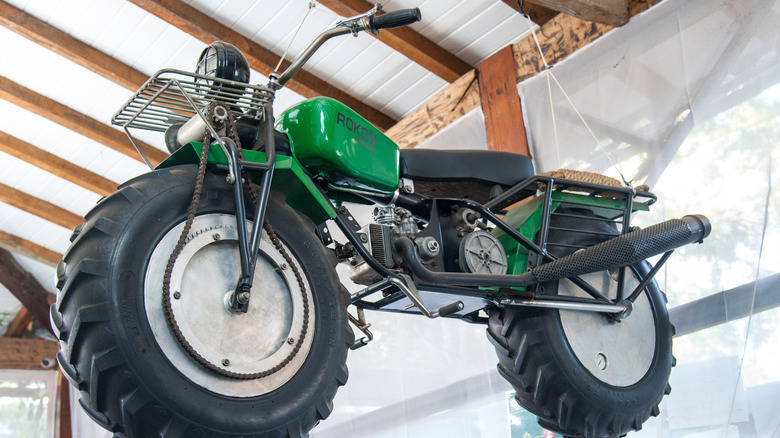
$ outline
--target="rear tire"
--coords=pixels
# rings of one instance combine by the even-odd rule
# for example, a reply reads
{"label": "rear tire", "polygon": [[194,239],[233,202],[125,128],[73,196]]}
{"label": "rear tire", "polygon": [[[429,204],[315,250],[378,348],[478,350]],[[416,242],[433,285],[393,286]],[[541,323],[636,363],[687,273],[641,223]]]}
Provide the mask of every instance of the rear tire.
{"label": "rear tire", "polygon": [[[619,437],[633,430],[639,430],[647,419],[658,414],[660,400],[671,390],[668,380],[674,361],[672,354],[672,328],[666,308],[666,298],[653,280],[637,299],[631,314],[619,323],[610,321],[603,315],[594,313],[518,307],[495,308],[489,312],[488,337],[495,347],[499,358],[498,369],[500,374],[513,385],[519,405],[537,415],[540,426],[565,436],[590,437]],[[616,296],[616,272],[601,272],[582,276],[584,280],[612,298]],[[588,296],[567,279],[542,286],[550,293],[581,296]],[[626,296],[650,270],[646,262],[635,266],[639,277],[626,267]],[[578,241],[576,234],[566,236],[551,236],[551,240],[562,239]]]}
{"label": "rear tire", "polygon": [[[215,366],[245,374],[279,368],[264,377],[242,380],[217,373],[195,359],[180,342],[176,342],[164,320],[160,323],[162,292],[159,263],[171,253],[163,246],[179,233],[192,195],[196,166],[183,166],[155,171],[123,184],[117,192],[99,202],[73,234],[73,243],[58,268],[58,300],[52,307],[52,322],[57,328],[62,345],[57,360],[68,378],[82,393],[80,404],[97,423],[121,437],[304,437],[316,424],[330,414],[336,390],[347,381],[346,355],[353,338],[346,316],[348,295],[341,289],[329,255],[312,233],[313,225],[290,209],[277,193],[270,198],[266,215],[287,253],[304,278],[301,284],[292,279],[289,267],[283,267],[282,256],[264,236],[248,314],[231,316],[223,304],[223,297],[239,276],[234,230],[224,222],[234,220],[232,188],[221,176],[206,175],[201,201],[188,245],[203,256],[181,254],[174,268],[180,266],[181,298],[173,307],[174,318],[194,350]],[[303,296],[307,297],[310,326],[303,329],[300,315]],[[300,333],[302,346],[296,354],[289,353],[297,340],[287,343],[288,333]],[[231,353],[231,361],[213,360]],[[267,329],[269,321],[277,324],[273,330]],[[206,240],[197,233],[209,233]]]}

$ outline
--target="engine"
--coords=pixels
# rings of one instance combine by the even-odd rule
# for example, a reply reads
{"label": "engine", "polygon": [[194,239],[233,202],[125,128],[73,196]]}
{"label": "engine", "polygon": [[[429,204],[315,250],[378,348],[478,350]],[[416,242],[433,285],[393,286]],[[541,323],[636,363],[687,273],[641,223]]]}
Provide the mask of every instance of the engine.
{"label": "engine", "polygon": [[[404,237],[411,239],[417,247],[417,254],[423,264],[433,271],[444,271],[489,274],[505,274],[507,270],[507,258],[503,247],[480,220],[477,213],[467,208],[461,208],[440,214],[438,220],[426,224],[415,218],[409,210],[391,205],[384,207],[376,207],[373,213],[374,222],[361,229],[358,234],[360,241],[376,260],[388,269],[400,269],[401,260],[393,253],[393,238]],[[352,267],[351,280],[357,284],[370,285],[380,281],[381,277],[363,261],[359,255],[349,259]]]}

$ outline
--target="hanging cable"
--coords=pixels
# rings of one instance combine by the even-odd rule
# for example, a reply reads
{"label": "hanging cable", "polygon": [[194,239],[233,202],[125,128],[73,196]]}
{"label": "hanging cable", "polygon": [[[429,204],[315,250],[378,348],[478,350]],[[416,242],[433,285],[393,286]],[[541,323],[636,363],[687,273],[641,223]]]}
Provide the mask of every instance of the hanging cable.
{"label": "hanging cable", "polygon": [[[623,183],[627,186],[632,186],[625,177],[620,166],[613,161],[609,153],[602,147],[598,138],[592,130],[586,120],[578,110],[573,102],[553,73],[550,66],[547,62],[540,44],[536,35],[534,23],[530,19],[523,11],[523,0],[517,0],[521,11],[528,22],[529,28],[533,37],[548,76],[548,90],[551,108],[553,107],[552,93],[549,83],[550,76],[554,81],[568,102],[596,143],[596,148],[602,151],[609,162],[619,175]],[[558,151],[557,134],[557,129],[555,125],[554,112],[553,113],[553,125],[556,142],[556,151],[558,154],[558,160],[560,165],[560,152]]]}
{"label": "hanging cable", "polygon": [[316,3],[314,1],[310,1],[306,13],[303,17],[286,48],[281,57],[278,63],[272,72],[277,72],[282,64],[291,46],[302,26],[312,10],[316,7]]}
{"label": "hanging cable", "polygon": [[560,150],[557,132],[557,127],[553,102],[552,93],[552,89],[550,80],[550,76],[548,73],[547,78],[547,84],[550,106],[551,114],[551,118],[553,126],[554,141],[555,145],[558,167],[562,169],[562,163],[560,155]]}

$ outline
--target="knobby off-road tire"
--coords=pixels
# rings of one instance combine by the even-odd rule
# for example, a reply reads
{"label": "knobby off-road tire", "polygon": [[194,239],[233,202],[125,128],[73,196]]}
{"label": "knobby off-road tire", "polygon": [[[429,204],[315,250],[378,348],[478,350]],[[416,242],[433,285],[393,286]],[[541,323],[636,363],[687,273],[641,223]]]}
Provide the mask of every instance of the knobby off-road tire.
{"label": "knobby off-road tire", "polygon": [[[537,415],[540,426],[565,436],[590,437],[617,437],[639,429],[649,417],[658,415],[660,400],[671,390],[668,381],[674,361],[672,350],[673,329],[666,308],[666,298],[653,280],[635,302],[633,312],[624,320],[618,323],[608,321],[606,317],[596,313],[513,307],[490,310],[487,336],[495,347],[499,358],[498,369],[500,374],[513,385],[519,405]],[[614,299],[617,270],[581,276],[586,281]],[[583,291],[567,280],[544,285],[547,293],[587,297]],[[640,280],[630,269],[626,269],[626,297]],[[592,239],[571,234],[556,235],[551,230],[550,241]],[[641,277],[649,272],[648,264],[643,263],[635,266]],[[581,220],[578,229],[588,225],[589,221]]]}
{"label": "knobby off-road tire", "polygon": [[[239,315],[229,313],[222,299],[234,287],[239,275],[232,187],[220,176],[207,174],[199,208],[186,245],[174,267],[171,284],[173,316],[187,342],[208,364],[196,361],[173,336],[164,316],[162,302],[162,274],[172,249],[181,232],[194,187],[196,166],[182,166],[151,172],[121,185],[117,192],[99,202],[73,234],[72,245],[58,267],[58,296],[50,315],[62,343],[57,362],[81,395],[80,403],[89,416],[118,437],[304,437],[321,420],[329,415],[337,388],[347,382],[346,355],[354,338],[345,316],[349,297],[339,285],[331,260],[312,232],[313,224],[290,209],[279,194],[272,194],[266,215],[303,279],[303,291],[283,256],[264,234],[248,313]],[[281,368],[262,378],[239,380],[208,369],[209,364],[221,371],[249,375]],[[300,343],[297,353],[290,352]]]}

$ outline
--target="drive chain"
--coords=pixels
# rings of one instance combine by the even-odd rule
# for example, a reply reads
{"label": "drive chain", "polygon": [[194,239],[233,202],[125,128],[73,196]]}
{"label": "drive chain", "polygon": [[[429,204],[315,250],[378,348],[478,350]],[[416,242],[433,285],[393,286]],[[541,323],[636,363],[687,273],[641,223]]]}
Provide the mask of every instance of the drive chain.
{"label": "drive chain", "polygon": [[[301,332],[293,349],[285,359],[275,366],[267,370],[255,373],[237,373],[226,370],[210,362],[195,350],[182,333],[174,317],[171,305],[170,285],[172,272],[175,262],[184,247],[197,211],[203,186],[210,145],[215,140],[207,128],[204,138],[202,152],[199,164],[195,187],[183,230],[171,255],[166,266],[163,281],[163,310],[167,322],[175,338],[190,356],[206,368],[218,374],[231,378],[241,380],[250,380],[267,377],[279,371],[289,364],[301,349],[308,331],[310,306],[305,283],[303,276],[290,255],[284,247],[267,219],[264,222],[264,229],[276,249],[282,256],[293,271],[302,294],[303,302],[303,323]],[[226,130],[227,134],[236,144],[238,151],[239,159],[244,160],[243,151],[235,127],[235,120],[229,108],[225,104],[212,102],[207,108],[206,118],[211,123],[214,119],[214,109],[218,106],[223,106],[228,115]],[[247,175],[237,175],[236,178],[245,177],[253,203],[257,206],[258,194]],[[235,218],[240,221],[245,218]]]}

